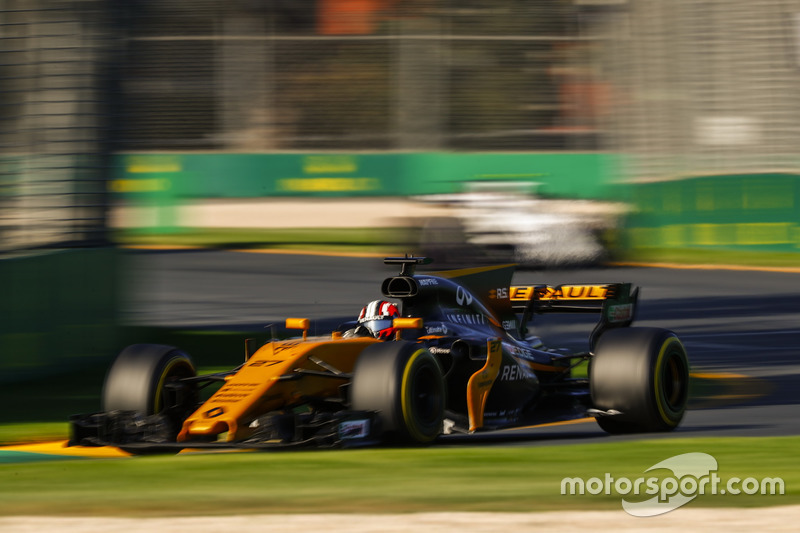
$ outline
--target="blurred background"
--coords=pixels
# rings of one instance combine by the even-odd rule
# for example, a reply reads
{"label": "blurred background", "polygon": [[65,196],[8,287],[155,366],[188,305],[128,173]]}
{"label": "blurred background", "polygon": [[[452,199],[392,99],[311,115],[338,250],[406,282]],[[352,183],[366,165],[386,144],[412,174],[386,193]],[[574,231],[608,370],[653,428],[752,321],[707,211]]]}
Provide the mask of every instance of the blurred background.
{"label": "blurred background", "polygon": [[[508,258],[541,266],[599,262],[614,259],[796,264],[800,245],[800,0],[125,0],[0,0],[0,270],[4,286],[0,300],[0,374],[5,381],[48,369],[77,368],[116,351],[128,284],[121,245],[326,246],[332,242],[375,251],[419,249],[460,262]],[[581,243],[576,252],[538,254],[563,250],[565,241]]]}

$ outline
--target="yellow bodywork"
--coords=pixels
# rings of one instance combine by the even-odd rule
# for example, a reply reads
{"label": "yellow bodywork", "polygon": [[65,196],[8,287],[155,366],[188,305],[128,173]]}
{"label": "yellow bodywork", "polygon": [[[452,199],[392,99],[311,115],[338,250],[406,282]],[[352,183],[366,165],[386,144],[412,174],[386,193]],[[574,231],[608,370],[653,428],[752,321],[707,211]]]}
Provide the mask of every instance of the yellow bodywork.
{"label": "yellow bodywork", "polygon": [[[360,354],[366,347],[379,341],[371,337],[349,338],[328,337],[324,339],[292,340],[272,342],[261,347],[248,360],[241,369],[226,378],[225,384],[185,421],[177,439],[180,442],[196,439],[201,440],[222,440],[230,442],[247,438],[251,433],[250,423],[264,413],[298,405],[308,398],[339,398],[339,387],[347,381],[347,377],[336,378],[330,368],[343,373],[351,373]],[[326,376],[313,375],[325,372]],[[303,375],[302,370],[311,371]]]}
{"label": "yellow bodywork", "polygon": [[[308,339],[309,320],[290,318],[285,321],[288,329],[303,329],[302,339],[271,342],[258,349],[237,372],[227,377],[223,386],[186,419],[177,438],[177,442],[220,440],[231,442],[248,438],[252,432],[251,423],[261,415],[269,412],[301,405],[311,399],[340,398],[340,387],[349,380],[359,356],[366,347],[383,341],[370,337],[343,338],[340,332],[328,338]],[[499,339],[494,338],[487,341],[487,360],[483,368],[473,374],[468,383],[467,391],[470,431],[483,427],[483,412],[488,395],[498,375],[502,357],[502,347]],[[399,330],[422,328],[422,318],[397,318],[392,325]],[[337,372],[345,375],[337,378]]]}

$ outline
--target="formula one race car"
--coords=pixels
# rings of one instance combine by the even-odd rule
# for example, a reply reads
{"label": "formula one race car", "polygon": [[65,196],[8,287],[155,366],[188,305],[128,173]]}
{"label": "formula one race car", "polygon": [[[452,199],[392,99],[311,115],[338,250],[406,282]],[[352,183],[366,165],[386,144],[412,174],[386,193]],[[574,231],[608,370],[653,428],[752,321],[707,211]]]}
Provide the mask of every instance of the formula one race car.
{"label": "formula one race car", "polygon": [[[133,453],[177,451],[181,448],[327,446],[353,446],[380,443],[429,444],[442,434],[491,430],[592,416],[607,433],[669,431],[679,424],[687,407],[689,367],[686,351],[675,333],[660,328],[631,328],[639,290],[626,283],[511,286],[514,265],[455,270],[436,273],[415,273],[416,266],[431,262],[423,257],[386,258],[385,263],[400,266],[400,273],[383,281],[382,294],[393,301],[372,302],[356,320],[321,338],[308,338],[309,319],[288,318],[285,327],[302,331],[302,337],[271,341],[248,353],[244,364],[228,372],[197,376],[189,355],[169,345],[137,344],[123,349],[110,368],[103,389],[103,412],[71,418],[71,445],[115,445]],[[545,346],[539,338],[529,334],[529,324],[537,313],[599,313],[599,321],[591,333],[588,352],[570,353]],[[202,389],[216,382],[219,389],[201,402]],[[572,371],[587,361],[589,370],[578,376]]]}

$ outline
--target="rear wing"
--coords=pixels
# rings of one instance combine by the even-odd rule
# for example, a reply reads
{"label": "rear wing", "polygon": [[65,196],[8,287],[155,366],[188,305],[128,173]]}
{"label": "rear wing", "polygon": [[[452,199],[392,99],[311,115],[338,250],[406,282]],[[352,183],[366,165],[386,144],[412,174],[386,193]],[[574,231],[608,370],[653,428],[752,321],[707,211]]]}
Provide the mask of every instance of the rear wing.
{"label": "rear wing", "polygon": [[633,322],[639,293],[639,289],[634,287],[629,283],[613,283],[609,284],[576,284],[552,286],[545,285],[515,286],[510,287],[509,296],[514,311],[523,313],[520,329],[523,336],[527,331],[527,323],[532,319],[534,314],[551,313],[600,313],[600,318],[590,337],[590,346],[593,350],[596,341],[605,330],[618,327],[627,327]]}

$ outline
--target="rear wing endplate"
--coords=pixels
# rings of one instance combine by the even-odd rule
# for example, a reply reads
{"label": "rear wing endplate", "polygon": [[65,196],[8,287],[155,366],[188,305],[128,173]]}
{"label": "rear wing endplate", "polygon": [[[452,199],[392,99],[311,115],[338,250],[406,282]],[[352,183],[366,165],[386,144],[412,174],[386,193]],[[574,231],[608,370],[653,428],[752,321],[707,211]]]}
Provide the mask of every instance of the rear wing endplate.
{"label": "rear wing endplate", "polygon": [[605,330],[618,327],[627,327],[633,322],[639,293],[639,289],[634,287],[629,283],[613,283],[609,284],[576,284],[552,286],[545,285],[523,286],[511,286],[509,294],[514,312],[522,312],[521,331],[523,335],[527,332],[527,323],[532,319],[534,314],[551,313],[599,313],[601,316],[590,337],[590,349],[593,349],[596,341]]}

